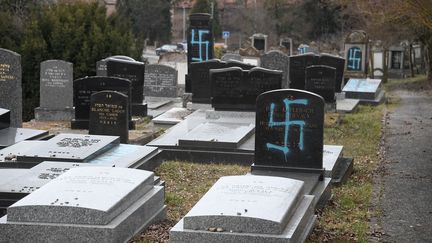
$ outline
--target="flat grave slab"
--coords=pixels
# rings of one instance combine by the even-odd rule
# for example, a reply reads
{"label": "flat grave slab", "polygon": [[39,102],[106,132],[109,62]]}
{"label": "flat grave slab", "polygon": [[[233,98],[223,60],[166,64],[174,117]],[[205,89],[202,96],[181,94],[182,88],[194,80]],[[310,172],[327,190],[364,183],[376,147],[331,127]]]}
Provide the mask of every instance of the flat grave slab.
{"label": "flat grave slab", "polygon": [[325,170],[325,176],[328,177],[332,178],[333,171],[339,166],[339,159],[342,155],[343,147],[342,145],[324,145],[323,152],[323,167]]}
{"label": "flat grave slab", "polygon": [[32,129],[24,128],[18,128],[8,127],[10,128],[5,128],[0,130],[0,148],[8,147],[9,146],[21,141],[41,138],[48,135],[48,131]]}
{"label": "flat grave slab", "polygon": [[[230,176],[220,178],[215,184],[170,232],[170,241],[175,242],[248,242],[302,242],[309,233],[314,221],[312,203],[313,197],[304,195],[302,181],[279,177],[257,176]],[[222,232],[211,232],[208,228],[223,228]]]}
{"label": "flat grave slab", "polygon": [[192,110],[185,108],[175,107],[152,119],[152,122],[155,124],[170,125],[174,125],[182,121],[189,115],[192,113]]}
{"label": "flat grave slab", "polygon": [[179,137],[178,142],[179,146],[190,147],[213,147],[232,148],[236,148],[244,141],[249,138],[254,131],[254,124],[224,123],[215,123],[207,122],[197,126],[197,127],[191,130],[187,133]]}
{"label": "flat grave slab", "polygon": [[3,233],[0,237],[0,241],[9,240],[15,242],[43,241],[48,242],[125,242],[140,230],[156,220],[162,219],[165,215],[164,197],[163,186],[153,186],[153,173],[148,171],[121,168],[103,167],[88,167],[86,168],[76,168],[68,171],[8,208],[8,215],[0,219],[0,229]]}
{"label": "flat grave slab", "polygon": [[26,140],[19,142],[7,147],[0,149],[0,162],[11,161],[16,161],[17,157],[18,156],[22,154],[36,146],[38,146],[41,144],[45,143],[45,141],[33,140]]}
{"label": "flat grave slab", "polygon": [[137,145],[121,144],[92,159],[87,163],[94,165],[98,165],[118,167],[125,168],[135,168],[155,156],[160,151],[155,147]]}
{"label": "flat grave slab", "polygon": [[62,161],[85,162],[106,151],[114,146],[119,144],[119,137],[115,136],[84,135],[84,134],[60,134],[36,146],[29,150],[25,151],[20,155],[17,156],[17,159],[23,161]]}
{"label": "flat grave slab", "polygon": [[350,113],[354,111],[357,107],[359,105],[360,101],[359,99],[337,99],[336,102],[336,111],[340,113]]}
{"label": "flat grave slab", "polygon": [[380,79],[349,79],[342,91],[345,92],[345,97],[353,99],[359,99],[361,104],[371,104],[376,105],[382,102],[385,96],[384,91],[380,88],[382,80]]}

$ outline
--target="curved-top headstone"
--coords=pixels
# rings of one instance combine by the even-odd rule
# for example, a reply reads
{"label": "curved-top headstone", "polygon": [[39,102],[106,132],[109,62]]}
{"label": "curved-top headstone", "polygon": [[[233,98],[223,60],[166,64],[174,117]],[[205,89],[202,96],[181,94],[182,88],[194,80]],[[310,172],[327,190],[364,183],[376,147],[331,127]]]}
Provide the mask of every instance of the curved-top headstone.
{"label": "curved-top headstone", "polygon": [[323,134],[324,112],[324,101],[322,97],[316,94],[306,91],[290,89],[283,89],[266,92],[262,94],[257,98],[256,107],[256,122],[255,155],[254,166],[273,167],[279,168],[284,167],[295,168],[322,169],[323,163]]}
{"label": "curved-top headstone", "polygon": [[282,83],[282,87],[285,88],[289,88],[288,71],[289,73],[289,56],[280,51],[276,50],[272,50],[261,56],[261,67],[269,69],[278,70],[282,71],[283,72]]}
{"label": "curved-top headstone", "polygon": [[0,107],[10,110],[11,114],[10,118],[12,127],[22,127],[22,78],[21,57],[19,54],[10,50],[0,48]]}
{"label": "curved-top headstone", "polygon": [[67,107],[73,107],[73,64],[62,60],[46,60],[40,64],[40,107],[44,108],[59,109],[63,109]]}

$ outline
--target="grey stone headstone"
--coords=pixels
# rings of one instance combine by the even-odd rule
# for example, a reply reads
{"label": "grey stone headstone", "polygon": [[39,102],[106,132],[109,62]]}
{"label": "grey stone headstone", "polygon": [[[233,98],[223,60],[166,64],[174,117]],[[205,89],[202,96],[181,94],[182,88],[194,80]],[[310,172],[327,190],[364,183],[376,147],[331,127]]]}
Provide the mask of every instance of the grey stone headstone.
{"label": "grey stone headstone", "polygon": [[21,57],[19,54],[9,50],[0,48],[0,107],[7,109],[11,111],[11,127],[22,127],[22,78]]}
{"label": "grey stone headstone", "polygon": [[282,88],[289,88],[288,71],[289,73],[289,56],[280,51],[276,50],[273,50],[261,56],[261,67],[274,70],[279,70],[283,72],[282,79]]}
{"label": "grey stone headstone", "polygon": [[177,97],[177,70],[169,66],[157,64],[151,64],[146,66],[145,72],[144,85],[144,96],[161,97]]}
{"label": "grey stone headstone", "polygon": [[49,108],[60,109],[73,106],[73,65],[72,63],[60,60],[48,60],[40,63],[40,107]]}
{"label": "grey stone headstone", "polygon": [[57,223],[80,224],[93,224],[106,225],[136,200],[148,192],[153,186],[153,173],[148,171],[122,168],[102,167],[86,167],[84,168],[74,168],[61,175],[36,191],[14,204],[8,208],[8,221],[23,222]]}
{"label": "grey stone headstone", "polygon": [[119,137],[115,136],[102,136],[94,135],[72,134],[60,134],[34,147],[18,156],[18,160],[25,161],[61,161],[84,162],[89,160],[119,144]]}
{"label": "grey stone headstone", "polygon": [[96,76],[107,76],[107,70],[106,61],[107,60],[103,59],[96,62]]}

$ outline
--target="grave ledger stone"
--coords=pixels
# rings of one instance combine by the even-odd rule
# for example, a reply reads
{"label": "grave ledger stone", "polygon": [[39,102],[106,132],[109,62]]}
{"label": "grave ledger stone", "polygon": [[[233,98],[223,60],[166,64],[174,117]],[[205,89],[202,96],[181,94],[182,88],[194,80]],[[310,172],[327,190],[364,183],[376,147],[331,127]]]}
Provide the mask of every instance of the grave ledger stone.
{"label": "grave ledger stone", "polygon": [[271,70],[255,67],[248,71],[244,71],[238,67],[230,67],[232,68],[216,69],[210,69],[210,77],[212,84],[211,91],[212,89],[212,106],[217,110],[234,110],[253,111],[255,108],[256,97],[264,92],[281,88],[282,78],[282,71]]}
{"label": "grave ledger stone", "polygon": [[164,190],[162,186],[154,186],[154,174],[148,171],[122,168],[104,167],[83,167],[71,169],[11,206],[7,210],[8,215],[0,219],[0,242],[8,241],[17,242],[126,242],[141,230],[150,224],[163,219],[166,213],[164,204]]}
{"label": "grave ledger stone", "polygon": [[0,107],[10,110],[11,126],[14,127],[22,127],[22,80],[21,57],[19,54],[9,50],[0,48]]}
{"label": "grave ledger stone", "polygon": [[128,96],[115,91],[100,91],[102,92],[97,92],[91,95],[90,111],[89,134],[96,135],[103,135],[120,136],[120,143],[128,143],[129,132],[128,125],[129,109]]}
{"label": "grave ledger stone", "polygon": [[[89,129],[90,99],[92,94],[97,92],[107,90],[116,91],[124,94],[128,96],[129,104],[129,111],[131,110],[131,82],[126,79],[114,77],[88,77],[75,80],[73,84],[74,90],[74,95],[75,117],[71,122],[71,129]],[[132,117],[130,111],[128,115],[129,119],[129,128],[134,129],[136,124],[132,121]]]}
{"label": "grave ledger stone", "polygon": [[311,231],[317,217],[313,215],[312,196],[304,195],[304,189],[302,181],[285,178],[262,176],[227,176],[219,179],[191,210],[170,231],[170,242],[304,242]]}
{"label": "grave ledger stone", "polygon": [[107,69],[107,75],[111,77],[117,77],[126,79],[131,81],[131,85],[132,89],[131,94],[131,112],[132,116],[147,116],[147,104],[143,102],[144,98],[143,91],[144,93],[144,80],[145,68],[144,63],[140,62],[120,59],[110,58],[106,61]]}
{"label": "grave ledger stone", "polygon": [[73,99],[73,65],[72,63],[60,60],[48,60],[40,63],[40,106],[35,109],[35,120],[70,120],[74,118]]}
{"label": "grave ledger stone", "polygon": [[169,66],[157,64],[151,64],[146,66],[144,84],[144,95],[152,97],[177,97],[177,70]]}

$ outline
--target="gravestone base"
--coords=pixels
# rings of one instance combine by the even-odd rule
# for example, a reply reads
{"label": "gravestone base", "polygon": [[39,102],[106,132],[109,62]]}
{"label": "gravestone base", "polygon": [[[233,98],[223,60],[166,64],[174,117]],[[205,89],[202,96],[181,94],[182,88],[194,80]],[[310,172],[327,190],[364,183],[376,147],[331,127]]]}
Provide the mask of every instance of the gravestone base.
{"label": "gravestone base", "polygon": [[137,200],[128,208],[106,225],[73,224],[57,223],[14,222],[7,219],[7,215],[0,219],[0,230],[2,233],[0,236],[0,242],[94,242],[125,242],[151,224],[164,219],[166,216],[166,206],[163,205],[164,199],[164,188],[156,185],[152,190]]}
{"label": "gravestone base", "polygon": [[324,110],[324,112],[335,112],[336,110],[336,102],[332,103],[325,103]]}
{"label": "gravestone base", "polygon": [[143,104],[136,103],[132,103],[131,106],[132,112],[132,116],[147,116],[147,103],[141,103]]}
{"label": "gravestone base", "polygon": [[353,159],[354,158],[340,158],[339,161],[340,159],[339,165],[334,172],[333,176],[331,181],[332,185],[338,186],[343,184],[347,181],[349,177],[352,173],[354,164]]}
{"label": "gravestone base", "polygon": [[74,108],[55,109],[49,108],[38,107],[36,108],[35,109],[35,120],[40,121],[69,121],[75,118],[75,112]]}
{"label": "gravestone base", "polygon": [[340,99],[336,101],[336,111],[339,113],[350,113],[355,112],[355,111],[359,104],[360,100],[356,99],[348,99],[343,98],[345,99]]}
{"label": "gravestone base", "polygon": [[359,104],[362,105],[373,105],[375,106],[380,104],[384,102],[385,100],[385,91],[381,90],[380,91],[374,99],[359,99]]}

